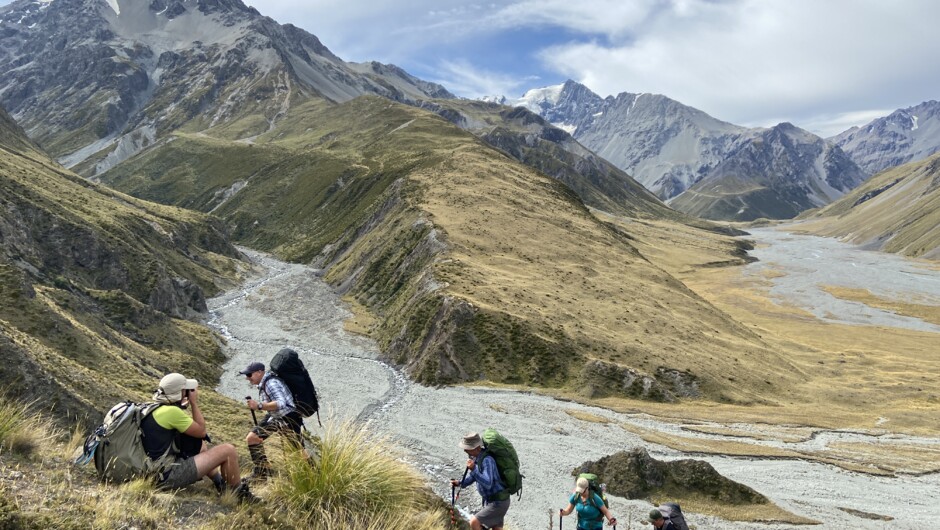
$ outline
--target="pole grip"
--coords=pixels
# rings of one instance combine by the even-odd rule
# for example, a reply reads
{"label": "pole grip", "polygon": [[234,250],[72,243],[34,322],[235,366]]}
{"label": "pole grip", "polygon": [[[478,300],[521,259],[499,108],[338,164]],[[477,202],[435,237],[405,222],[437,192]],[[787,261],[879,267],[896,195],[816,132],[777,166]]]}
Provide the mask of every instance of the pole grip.
{"label": "pole grip", "polygon": [[[250,409],[253,421],[255,426],[258,426],[258,423],[254,409]],[[246,401],[250,400],[251,396],[250,395],[245,397]]]}

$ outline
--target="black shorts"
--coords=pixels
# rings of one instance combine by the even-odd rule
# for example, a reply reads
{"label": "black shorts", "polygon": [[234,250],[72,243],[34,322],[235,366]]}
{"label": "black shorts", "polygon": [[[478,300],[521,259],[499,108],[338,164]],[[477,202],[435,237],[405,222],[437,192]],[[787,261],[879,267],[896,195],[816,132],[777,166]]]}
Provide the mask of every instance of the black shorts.
{"label": "black shorts", "polygon": [[282,433],[291,441],[299,446],[303,447],[303,439],[301,433],[301,429],[303,425],[303,419],[301,415],[295,411],[281,418],[276,418],[268,414],[257,426],[252,428],[251,432],[255,433],[260,439],[265,440],[273,434],[278,433]]}

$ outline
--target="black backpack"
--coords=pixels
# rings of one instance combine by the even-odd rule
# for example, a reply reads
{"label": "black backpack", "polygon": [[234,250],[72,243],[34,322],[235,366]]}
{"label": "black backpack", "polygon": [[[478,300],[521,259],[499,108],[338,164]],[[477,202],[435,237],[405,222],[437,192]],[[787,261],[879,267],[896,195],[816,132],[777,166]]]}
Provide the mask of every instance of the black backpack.
{"label": "black backpack", "polygon": [[296,351],[285,347],[275,355],[270,364],[270,368],[274,375],[283,381],[292,393],[296,409],[304,418],[317,414],[319,424],[319,406],[317,393],[308,372]]}

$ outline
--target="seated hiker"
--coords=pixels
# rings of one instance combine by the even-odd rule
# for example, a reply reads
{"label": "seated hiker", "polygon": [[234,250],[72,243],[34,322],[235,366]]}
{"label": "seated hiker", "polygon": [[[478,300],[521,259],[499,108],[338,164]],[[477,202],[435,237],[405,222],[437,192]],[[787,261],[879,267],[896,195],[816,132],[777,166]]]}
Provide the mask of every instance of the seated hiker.
{"label": "seated hiker", "polygon": [[[221,478],[215,478],[219,489],[231,488],[241,500],[253,499],[245,484],[241,484],[236,450],[232,444],[223,444],[205,450],[202,441],[207,437],[206,423],[198,404],[198,382],[177,373],[170,373],[162,379],[152,399],[161,405],[141,422],[142,442],[148,457],[153,461],[160,460],[169,450],[173,455],[172,462],[161,470],[158,475],[159,487],[167,489],[178,489],[194,483],[203,477],[215,477],[218,468],[221,472]],[[191,411],[191,417],[184,411],[188,407]]]}
{"label": "seated hiker", "polygon": [[569,500],[568,506],[560,512],[562,516],[567,516],[577,509],[578,515],[577,530],[600,530],[603,526],[603,520],[606,516],[609,525],[616,525],[616,519],[612,516],[603,499],[595,492],[591,490],[589,481],[583,477],[578,477],[576,487]]}
{"label": "seated hiker", "polygon": [[469,457],[466,464],[468,472],[463,480],[451,480],[452,485],[462,488],[475,483],[478,491],[483,500],[484,507],[470,519],[470,526],[472,530],[481,530],[484,526],[492,530],[499,530],[503,528],[505,516],[510,506],[510,496],[502,484],[495,459],[484,452],[482,437],[477,433],[472,433],[465,436],[459,445]]}
{"label": "seated hiker", "polygon": [[266,372],[264,363],[252,361],[240,374],[245,375],[250,383],[259,389],[259,400],[247,399],[247,407],[253,411],[264,411],[268,414],[246,435],[246,441],[254,469],[248,480],[265,480],[271,475],[270,467],[262,443],[273,434],[282,433],[296,447],[303,447],[303,438],[301,432],[303,421],[301,414],[296,410],[292,393],[284,382],[272,373]]}
{"label": "seated hiker", "polygon": [[649,520],[652,525],[659,530],[678,530],[675,524],[669,519],[665,518],[659,509],[652,509],[649,515]]}

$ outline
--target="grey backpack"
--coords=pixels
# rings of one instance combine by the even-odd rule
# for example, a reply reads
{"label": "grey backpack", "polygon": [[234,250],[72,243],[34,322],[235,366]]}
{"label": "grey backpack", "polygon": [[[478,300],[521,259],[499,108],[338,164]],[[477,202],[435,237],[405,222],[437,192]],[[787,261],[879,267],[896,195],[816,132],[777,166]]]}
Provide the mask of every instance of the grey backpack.
{"label": "grey backpack", "polygon": [[99,480],[106,481],[124,482],[137,478],[155,475],[164,471],[175,459],[175,442],[158,460],[151,460],[143,447],[141,425],[143,420],[162,404],[156,403],[148,403],[140,404],[128,401],[117,404],[105,415],[104,421],[85,441],[83,454],[74,461],[78,464],[87,463],[93,456]]}
{"label": "grey backpack", "polygon": [[677,503],[666,503],[659,506],[658,509],[665,519],[670,520],[675,525],[678,530],[690,530],[685,520],[680,507]]}

